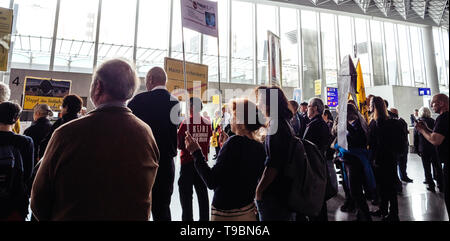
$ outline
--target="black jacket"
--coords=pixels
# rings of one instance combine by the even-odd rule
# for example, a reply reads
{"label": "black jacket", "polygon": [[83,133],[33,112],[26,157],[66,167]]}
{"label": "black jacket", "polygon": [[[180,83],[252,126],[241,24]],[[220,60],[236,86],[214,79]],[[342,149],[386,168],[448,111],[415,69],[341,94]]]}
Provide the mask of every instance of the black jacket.
{"label": "black jacket", "polygon": [[[414,132],[414,146],[416,151],[420,154],[433,154],[437,151],[436,150],[435,146],[430,143],[422,134],[415,129]],[[435,123],[435,121],[431,118],[420,118],[419,121],[421,121],[425,122],[430,129],[434,129]]]}
{"label": "black jacket", "polygon": [[78,118],[78,115],[75,113],[68,113],[56,121],[51,127],[49,132],[45,138],[39,143],[39,159],[41,159],[42,158],[44,154],[48,144],[55,130],[64,124],[69,122],[73,120]]}
{"label": "black jacket", "polygon": [[216,208],[224,210],[228,210],[241,208],[253,202],[258,181],[262,174],[264,169],[264,163],[266,156],[263,144],[242,136],[235,135],[227,140],[224,144],[218,156],[216,164],[211,169],[208,165],[201,151],[199,150],[193,153],[196,169],[208,188],[214,190],[214,195],[212,205]]}
{"label": "black jacket", "polygon": [[2,216],[7,215],[12,211],[19,211],[24,218],[28,213],[28,208],[32,182],[31,181],[31,177],[32,171],[34,164],[34,151],[33,140],[29,137],[21,135],[18,135],[12,132],[8,132],[0,131],[0,146],[12,146],[19,151],[22,159],[23,175],[22,183],[24,186],[20,185],[20,192],[14,193],[16,194],[10,202],[1,203],[0,208],[0,218],[5,218]]}
{"label": "black jacket", "polygon": [[318,115],[313,118],[310,121],[307,125],[303,139],[310,141],[316,145],[325,157],[325,153],[330,143],[329,144],[330,136],[330,132],[329,128],[327,124],[323,119],[321,115]]}
{"label": "black jacket", "polygon": [[27,136],[31,137],[33,139],[34,147],[34,155],[36,159],[39,157],[39,146],[42,140],[50,133],[52,125],[50,121],[50,120],[45,117],[42,117],[32,123],[32,125],[24,131],[24,135]]}
{"label": "black jacket", "polygon": [[[164,168],[169,163],[161,162],[163,160],[171,159],[177,155],[177,127],[178,123],[173,123],[173,121],[179,122],[180,110],[179,101],[166,90],[164,88],[142,93],[137,95],[129,102],[128,106],[136,116],[149,125],[152,130],[160,152],[160,167]],[[171,121],[171,112],[173,116],[172,117],[176,120]]]}

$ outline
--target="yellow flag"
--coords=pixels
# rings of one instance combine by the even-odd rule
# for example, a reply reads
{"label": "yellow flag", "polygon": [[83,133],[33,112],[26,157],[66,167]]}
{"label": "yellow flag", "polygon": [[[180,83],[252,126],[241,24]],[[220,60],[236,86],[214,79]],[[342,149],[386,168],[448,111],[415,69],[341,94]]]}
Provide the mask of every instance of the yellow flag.
{"label": "yellow flag", "polygon": [[365,87],[364,85],[363,74],[360,62],[358,59],[357,70],[356,68],[357,74],[357,94],[356,92],[357,101],[360,113],[363,115],[366,120],[370,119],[369,118],[368,113],[368,108],[366,98]]}

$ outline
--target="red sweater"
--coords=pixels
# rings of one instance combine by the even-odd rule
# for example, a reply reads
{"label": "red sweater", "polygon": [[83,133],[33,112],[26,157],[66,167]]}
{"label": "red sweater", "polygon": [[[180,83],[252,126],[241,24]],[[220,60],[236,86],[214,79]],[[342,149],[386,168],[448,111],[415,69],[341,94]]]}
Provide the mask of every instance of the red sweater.
{"label": "red sweater", "polygon": [[[203,155],[207,158],[208,157],[210,142],[210,138],[212,135],[212,129],[211,124],[208,120],[204,118],[199,116],[195,118],[195,124],[192,116],[191,115],[189,125],[189,131],[193,138],[197,140],[201,147]],[[193,159],[189,152],[185,148],[185,138],[186,134],[185,134],[187,127],[185,119],[181,124],[178,130],[178,147],[181,151],[180,159],[182,165],[189,163],[193,161]]]}

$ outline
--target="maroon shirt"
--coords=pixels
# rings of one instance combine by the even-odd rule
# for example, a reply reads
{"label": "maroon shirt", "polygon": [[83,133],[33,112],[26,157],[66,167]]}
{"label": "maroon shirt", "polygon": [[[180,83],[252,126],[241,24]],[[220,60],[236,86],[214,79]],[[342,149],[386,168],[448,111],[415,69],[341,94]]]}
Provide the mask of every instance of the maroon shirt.
{"label": "maroon shirt", "polygon": [[182,165],[194,161],[188,150],[185,149],[185,138],[186,134],[187,126],[189,126],[189,132],[193,138],[197,140],[201,147],[203,155],[207,158],[209,151],[210,139],[212,135],[212,130],[211,123],[206,119],[204,117],[196,116],[195,121],[191,115],[189,125],[186,125],[186,120],[183,121],[180,126],[177,134],[178,138],[178,147],[181,151],[180,159]]}

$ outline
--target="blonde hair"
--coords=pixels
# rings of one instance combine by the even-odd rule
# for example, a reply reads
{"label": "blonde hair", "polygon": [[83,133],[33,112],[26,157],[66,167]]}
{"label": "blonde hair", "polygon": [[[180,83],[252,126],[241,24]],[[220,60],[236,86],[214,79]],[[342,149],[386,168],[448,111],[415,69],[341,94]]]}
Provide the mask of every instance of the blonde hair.
{"label": "blonde hair", "polygon": [[419,118],[431,118],[431,112],[429,108],[427,107],[421,107],[419,110],[419,115],[418,113]]}
{"label": "blonde hair", "polygon": [[266,119],[258,108],[256,104],[246,98],[240,98],[238,99],[232,99],[230,102],[230,108],[233,117],[236,121],[235,126],[239,131],[241,133],[249,133],[253,140],[261,142],[263,141],[263,130],[266,125]]}

